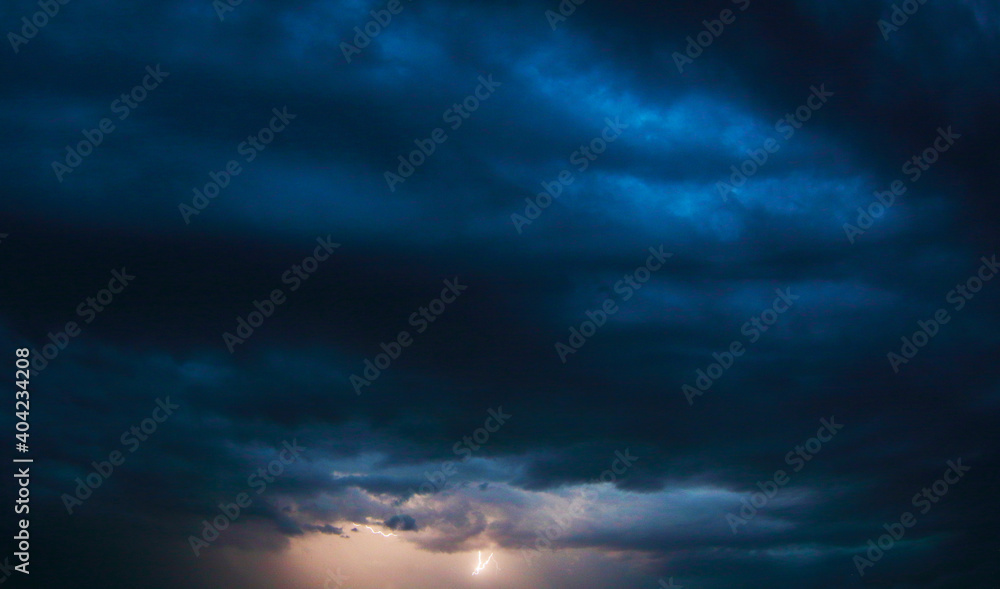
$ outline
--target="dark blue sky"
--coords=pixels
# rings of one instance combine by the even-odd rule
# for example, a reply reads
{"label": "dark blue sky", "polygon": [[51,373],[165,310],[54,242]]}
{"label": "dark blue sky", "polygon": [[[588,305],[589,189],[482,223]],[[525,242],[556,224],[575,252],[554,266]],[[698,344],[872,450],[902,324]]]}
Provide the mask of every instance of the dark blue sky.
{"label": "dark blue sky", "polygon": [[[909,589],[996,587],[999,550],[995,498],[1000,485],[997,272],[1000,8],[984,0],[911,3],[730,0],[706,3],[481,1],[211,2],[207,0],[46,4],[17,0],[0,7],[8,47],[0,63],[6,212],[0,220],[0,353],[31,348],[31,575],[9,572],[11,587],[365,588],[408,587],[877,587]],[[214,537],[203,522],[219,517],[228,525]],[[0,423],[14,432],[13,398]],[[19,517],[9,511],[3,525],[13,535]]]}

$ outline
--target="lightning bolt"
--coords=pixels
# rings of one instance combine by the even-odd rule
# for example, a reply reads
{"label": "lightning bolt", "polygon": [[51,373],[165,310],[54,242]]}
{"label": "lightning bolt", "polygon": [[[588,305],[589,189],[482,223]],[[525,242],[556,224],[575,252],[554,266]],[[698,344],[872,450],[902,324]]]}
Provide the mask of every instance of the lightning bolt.
{"label": "lightning bolt", "polygon": [[[481,558],[481,551],[478,551],[478,557],[479,563],[472,575],[478,575],[488,564],[493,558],[493,553],[491,553],[487,560],[488,561],[483,562]],[[498,571],[500,570],[498,563],[494,561]]]}
{"label": "lightning bolt", "polygon": [[[379,534],[385,537],[396,536],[396,535],[392,533],[386,534],[380,531],[377,531],[370,527],[370,526],[365,525],[362,527],[365,527],[375,534]],[[360,527],[357,523],[353,524],[356,527]]]}

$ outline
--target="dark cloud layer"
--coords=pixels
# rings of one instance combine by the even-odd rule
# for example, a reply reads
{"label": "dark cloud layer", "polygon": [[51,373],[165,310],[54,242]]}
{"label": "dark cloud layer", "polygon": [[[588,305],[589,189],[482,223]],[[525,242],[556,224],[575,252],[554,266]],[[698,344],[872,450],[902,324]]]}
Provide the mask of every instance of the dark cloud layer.
{"label": "dark cloud layer", "polygon": [[[165,0],[138,4],[71,2],[1,62],[7,208],[0,234],[0,350],[43,349],[74,321],[81,329],[32,379],[32,574],[11,573],[13,586],[196,587],[270,586],[221,558],[193,557],[188,538],[243,492],[253,500],[205,554],[248,554],[261,563],[283,562],[282,587],[310,587],[286,560],[296,542],[328,537],[352,549],[377,521],[422,555],[531,548],[555,519],[568,518],[531,587],[656,587],[660,578],[688,587],[991,587],[997,577],[998,413],[998,280],[964,296],[955,289],[987,274],[997,251],[1000,10],[988,1],[926,2],[886,39],[877,22],[893,19],[893,2],[584,2],[553,29],[545,16],[558,2],[405,2],[383,31],[348,64],[341,48],[384,2],[243,2],[220,21],[211,2]],[[861,576],[855,558],[908,510],[918,522]],[[791,480],[734,534],[728,517],[780,468]],[[116,128],[60,182],[52,166],[107,116]],[[680,73],[674,56],[727,8],[736,19]],[[69,515],[65,497],[115,450],[126,460]],[[440,127],[447,136],[410,176],[390,189],[385,176]],[[908,189],[862,233],[844,231],[897,179]],[[120,120],[113,104],[158,65],[169,74]],[[959,459],[971,469],[924,513],[917,497]],[[231,354],[225,341],[277,288],[282,300]],[[719,185],[769,140],[781,146],[723,199]],[[949,317],[905,364],[890,358],[941,308]],[[242,167],[196,215],[182,212],[231,159]],[[819,86],[833,94],[789,136],[775,123],[802,107]],[[294,115],[249,162],[243,143],[273,121],[275,108]],[[914,180],[913,163],[947,129],[961,136]],[[17,33],[39,5],[19,0],[0,8],[5,30]],[[405,329],[412,340],[374,379],[363,372]],[[697,397],[698,379],[738,341],[743,352]],[[383,567],[351,562],[354,587],[382,587]],[[154,417],[159,401],[178,406],[144,441],[128,431]],[[90,304],[117,272],[136,276],[100,310]],[[582,346],[560,356],[558,341],[569,346],[601,308],[606,317]],[[807,449],[823,418],[844,425],[814,453]],[[545,186],[561,186],[549,206],[525,211]],[[604,148],[590,160],[579,151],[603,135]],[[578,552],[592,556],[570,567],[558,558]],[[453,106],[464,101],[478,108],[457,120]],[[440,586],[440,580],[414,576],[414,586]],[[497,83],[484,99],[483,79]]]}

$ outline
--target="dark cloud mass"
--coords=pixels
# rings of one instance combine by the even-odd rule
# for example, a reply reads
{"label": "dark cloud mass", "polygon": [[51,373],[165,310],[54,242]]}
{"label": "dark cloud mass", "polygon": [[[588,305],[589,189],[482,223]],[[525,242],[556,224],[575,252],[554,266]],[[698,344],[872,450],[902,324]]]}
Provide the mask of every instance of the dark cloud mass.
{"label": "dark cloud mass", "polygon": [[[1000,415],[998,217],[1000,7],[986,0],[656,2],[585,0],[462,3],[448,0],[49,2],[13,0],[0,7],[8,46],[1,62],[6,210],[0,223],[0,354],[30,349],[30,451],[10,458],[30,457],[30,575],[21,572],[14,539],[0,572],[5,587],[372,588],[400,587],[993,588],[1000,578],[998,419]],[[2,492],[9,538],[18,532],[16,463]],[[4,432],[17,432],[17,396],[0,418]]]}
{"label": "dark cloud mass", "polygon": [[405,515],[395,515],[387,519],[385,523],[386,527],[394,530],[409,531],[418,530],[416,523],[413,517],[403,514]]}

